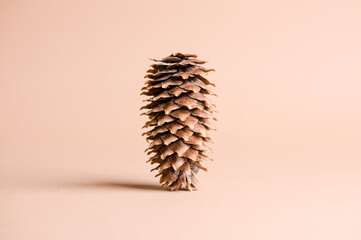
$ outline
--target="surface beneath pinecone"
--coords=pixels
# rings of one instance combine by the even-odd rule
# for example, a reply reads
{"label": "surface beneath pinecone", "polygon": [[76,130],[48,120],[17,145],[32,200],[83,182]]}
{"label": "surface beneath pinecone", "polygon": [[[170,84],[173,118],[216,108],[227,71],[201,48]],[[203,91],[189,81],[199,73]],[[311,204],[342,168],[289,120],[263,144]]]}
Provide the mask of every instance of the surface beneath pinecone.
{"label": "surface beneath pinecone", "polygon": [[[361,80],[360,62],[361,50],[361,1],[321,0],[314,1],[296,0],[251,1],[229,0],[191,0],[173,1],[145,0],[111,1],[61,0],[5,1],[0,2],[0,240],[361,240],[361,212]],[[184,191],[172,192],[161,189],[144,152],[148,145],[141,133],[146,117],[139,116],[143,98],[139,94],[144,82],[144,73],[151,63],[148,58],[161,58],[175,52],[195,53],[216,71],[206,76],[216,84],[217,130],[213,135],[214,162],[205,162],[208,172],[198,173],[200,190],[192,192]]]}
{"label": "surface beneath pinecone", "polygon": [[[4,239],[23,239],[29,235],[36,239],[74,239],[75,235],[83,239],[126,239],[161,239],[166,239],[175,235],[177,239],[186,239],[191,235],[191,239],[222,239],[225,235],[234,240],[241,236],[247,239],[261,239],[280,234],[292,236],[302,228],[306,233],[297,234],[305,237],[310,231],[319,237],[324,236],[324,232],[338,233],[357,229],[361,212],[359,203],[361,202],[359,164],[352,153],[345,155],[341,152],[334,151],[329,155],[320,154],[316,158],[314,151],[308,155],[293,154],[288,151],[284,153],[284,149],[296,148],[293,144],[286,143],[269,145],[254,139],[237,143],[251,150],[238,152],[236,142],[229,144],[230,151],[223,143],[218,148],[217,161],[213,163],[208,173],[200,174],[201,189],[193,192],[184,191],[172,192],[162,189],[155,178],[149,172],[148,166],[143,162],[145,157],[141,154],[133,154],[137,149],[123,152],[114,150],[106,156],[98,152],[98,157],[84,156],[79,158],[80,164],[70,164],[66,167],[62,162],[69,161],[69,154],[61,154],[53,164],[43,163],[41,167],[29,167],[26,171],[21,167],[16,167],[21,174],[13,174],[5,180],[3,174],[0,192],[1,209],[0,232]],[[36,163],[35,159],[23,158],[23,162]],[[49,153],[48,158],[44,156],[44,163],[55,157]],[[126,165],[128,160],[134,161],[132,165]],[[124,155],[133,157],[125,160]],[[51,171],[57,172],[55,177]],[[340,160],[346,164],[340,165]],[[217,140],[224,141],[223,137]]]}

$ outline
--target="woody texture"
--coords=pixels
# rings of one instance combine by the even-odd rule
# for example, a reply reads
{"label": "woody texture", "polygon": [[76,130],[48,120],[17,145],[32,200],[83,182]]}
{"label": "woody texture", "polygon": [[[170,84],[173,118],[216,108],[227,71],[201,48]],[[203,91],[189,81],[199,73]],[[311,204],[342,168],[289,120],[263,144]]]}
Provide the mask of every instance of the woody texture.
{"label": "woody texture", "polygon": [[215,130],[213,124],[216,119],[212,116],[215,111],[215,105],[210,102],[209,95],[215,95],[211,89],[214,85],[203,76],[215,69],[207,69],[201,66],[207,62],[197,59],[197,55],[176,53],[159,60],[152,59],[155,63],[151,65],[145,77],[147,80],[141,94],[149,97],[145,101],[147,104],[140,109],[145,111],[140,115],[146,115],[149,119],[142,128],[148,129],[143,134],[149,143],[149,148],[145,149],[150,158],[148,162],[157,166],[151,170],[159,171],[156,177],[160,175],[160,182],[162,186],[174,191],[181,189],[193,190],[197,189],[198,181],[195,176],[200,169],[208,171],[202,164],[207,161],[212,160],[210,156],[211,149],[208,144],[213,142],[209,134],[209,130]]}

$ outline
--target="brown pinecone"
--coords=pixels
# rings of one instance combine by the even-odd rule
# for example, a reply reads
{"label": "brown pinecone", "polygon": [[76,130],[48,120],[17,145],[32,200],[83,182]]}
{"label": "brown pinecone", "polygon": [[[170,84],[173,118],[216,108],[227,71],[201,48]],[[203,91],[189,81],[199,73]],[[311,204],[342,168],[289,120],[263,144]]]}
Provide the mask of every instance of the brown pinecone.
{"label": "brown pinecone", "polygon": [[200,65],[206,62],[198,59],[197,55],[177,53],[159,60],[150,59],[156,61],[147,72],[145,78],[149,78],[142,89],[142,95],[151,96],[145,101],[149,103],[140,109],[147,109],[149,110],[141,115],[148,115],[150,120],[145,124],[143,128],[152,127],[149,131],[143,133],[150,144],[148,150],[148,155],[152,154],[148,162],[152,164],[157,164],[157,167],[151,170],[159,170],[160,182],[171,190],[177,190],[182,187],[191,190],[196,189],[198,181],[195,176],[200,169],[207,171],[205,167],[201,166],[203,161],[212,160],[209,156],[210,149],[206,144],[212,142],[208,134],[208,130],[214,129],[212,122],[217,119],[212,117],[215,105],[210,102],[206,95],[216,95],[211,90],[209,85],[216,86],[201,75],[214,70],[204,68]]}

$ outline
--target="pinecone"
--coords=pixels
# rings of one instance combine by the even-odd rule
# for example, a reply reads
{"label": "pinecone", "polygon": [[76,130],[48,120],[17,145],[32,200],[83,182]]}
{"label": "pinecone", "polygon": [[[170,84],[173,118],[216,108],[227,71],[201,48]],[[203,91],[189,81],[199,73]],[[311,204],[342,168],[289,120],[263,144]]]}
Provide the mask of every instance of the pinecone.
{"label": "pinecone", "polygon": [[150,120],[145,124],[143,128],[151,127],[151,130],[143,133],[150,145],[146,151],[148,155],[153,154],[148,161],[158,166],[153,169],[159,171],[156,177],[160,175],[160,183],[172,190],[177,190],[183,187],[189,190],[196,189],[198,182],[195,176],[200,169],[207,171],[205,167],[202,166],[202,162],[209,160],[213,161],[209,156],[210,149],[207,143],[212,142],[211,138],[208,135],[208,130],[214,129],[213,127],[212,120],[217,120],[211,116],[215,110],[215,105],[210,102],[206,95],[216,95],[211,90],[209,85],[216,86],[201,75],[214,70],[204,68],[200,65],[206,62],[198,59],[197,55],[177,53],[164,58],[160,60],[150,59],[156,61],[147,72],[146,78],[150,79],[146,81],[141,95],[151,96],[144,101],[149,103],[140,109],[149,109],[140,115],[148,115]]}

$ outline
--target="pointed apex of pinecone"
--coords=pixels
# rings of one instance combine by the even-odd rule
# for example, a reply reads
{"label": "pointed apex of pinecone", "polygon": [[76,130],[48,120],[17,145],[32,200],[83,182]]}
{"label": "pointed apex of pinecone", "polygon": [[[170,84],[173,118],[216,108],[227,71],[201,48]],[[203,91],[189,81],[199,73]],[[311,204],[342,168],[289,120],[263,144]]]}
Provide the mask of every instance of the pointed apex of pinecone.
{"label": "pointed apex of pinecone", "polygon": [[174,53],[160,60],[152,59],[155,62],[147,72],[145,85],[142,89],[141,95],[147,95],[149,98],[145,100],[147,104],[141,108],[148,110],[141,115],[146,115],[150,118],[146,123],[143,128],[150,128],[144,134],[147,140],[150,144],[146,154],[150,155],[149,163],[157,165],[152,171],[157,170],[160,177],[160,183],[172,190],[177,190],[183,187],[189,190],[197,189],[198,182],[195,176],[200,169],[207,171],[201,164],[206,161],[211,160],[209,153],[211,150],[208,145],[213,142],[208,134],[209,130],[214,130],[213,122],[216,120],[213,116],[215,105],[209,100],[208,95],[215,95],[212,91],[210,86],[216,86],[202,76],[215,69],[207,69],[201,66],[199,66],[207,62],[197,59],[197,55],[193,54]]}

